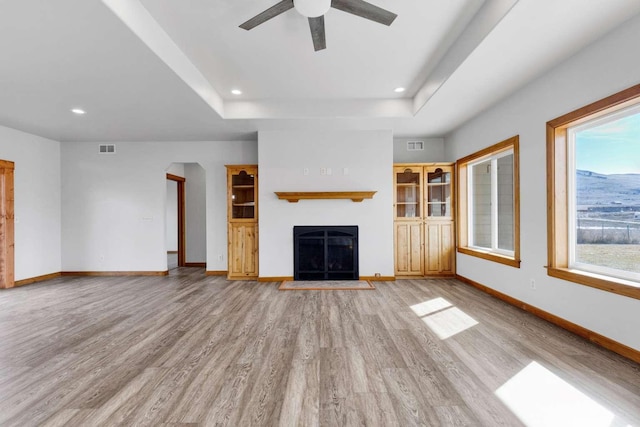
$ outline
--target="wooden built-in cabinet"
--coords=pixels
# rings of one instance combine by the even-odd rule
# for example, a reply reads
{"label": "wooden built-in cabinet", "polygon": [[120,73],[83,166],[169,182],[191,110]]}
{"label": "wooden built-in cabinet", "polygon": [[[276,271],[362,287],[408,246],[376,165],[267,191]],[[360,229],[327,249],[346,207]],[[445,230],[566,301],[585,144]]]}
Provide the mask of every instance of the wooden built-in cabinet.
{"label": "wooden built-in cabinet", "polygon": [[258,165],[227,165],[227,195],[228,217],[228,272],[227,276],[229,280],[257,279],[258,274]]}
{"label": "wooden built-in cabinet", "polygon": [[424,276],[450,276],[455,274],[455,250],[453,204],[453,163],[432,163],[428,164],[394,164],[394,225],[395,247],[395,275],[399,277]]}
{"label": "wooden built-in cabinet", "polygon": [[395,226],[395,246],[396,250],[395,261],[395,274],[402,276],[423,276],[423,224],[419,221],[396,221]]}

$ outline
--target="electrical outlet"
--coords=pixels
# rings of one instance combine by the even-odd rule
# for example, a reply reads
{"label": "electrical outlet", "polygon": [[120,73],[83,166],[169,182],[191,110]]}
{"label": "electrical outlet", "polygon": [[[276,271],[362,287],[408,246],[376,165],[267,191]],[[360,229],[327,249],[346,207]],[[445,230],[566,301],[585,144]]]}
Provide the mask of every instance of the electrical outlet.
{"label": "electrical outlet", "polygon": [[535,290],[536,288],[536,284],[535,279],[530,279],[530,285],[531,289]]}
{"label": "electrical outlet", "polygon": [[320,175],[326,175],[327,173],[327,169],[325,168],[320,168]]}
{"label": "electrical outlet", "polygon": [[331,168],[327,168],[326,170],[326,174],[328,175],[332,175],[332,170]]}
{"label": "electrical outlet", "polygon": [[307,176],[308,174],[309,176],[309,168],[304,168],[303,171],[303,175]]}
{"label": "electrical outlet", "polygon": [[218,255],[218,260],[221,261],[223,261],[223,255],[221,254]]}

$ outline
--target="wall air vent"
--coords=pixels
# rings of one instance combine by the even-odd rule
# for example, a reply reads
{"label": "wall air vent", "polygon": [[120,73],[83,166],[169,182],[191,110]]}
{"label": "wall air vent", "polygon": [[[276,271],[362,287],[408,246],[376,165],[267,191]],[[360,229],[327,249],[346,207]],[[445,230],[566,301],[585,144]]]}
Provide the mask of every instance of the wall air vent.
{"label": "wall air vent", "polygon": [[99,147],[99,153],[102,154],[115,154],[116,150],[115,149],[115,145],[113,144],[100,144]]}
{"label": "wall air vent", "polygon": [[407,151],[420,151],[424,150],[424,141],[407,141]]}

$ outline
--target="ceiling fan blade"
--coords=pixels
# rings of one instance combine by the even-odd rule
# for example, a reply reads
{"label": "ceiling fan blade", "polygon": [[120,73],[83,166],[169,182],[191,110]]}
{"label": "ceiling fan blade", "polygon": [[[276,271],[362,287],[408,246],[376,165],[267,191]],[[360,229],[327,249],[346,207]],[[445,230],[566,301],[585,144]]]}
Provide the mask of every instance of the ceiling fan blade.
{"label": "ceiling fan blade", "polygon": [[293,0],[283,0],[259,14],[240,25],[239,27],[246,30],[250,30],[259,25],[274,17],[279,15],[293,8],[294,6]]}
{"label": "ceiling fan blade", "polygon": [[362,0],[332,0],[332,7],[382,24],[390,26],[397,16],[398,15],[381,8]]}
{"label": "ceiling fan blade", "polygon": [[325,30],[324,20],[324,16],[320,16],[313,18],[308,18],[312,37],[315,51],[322,50],[326,48]]}

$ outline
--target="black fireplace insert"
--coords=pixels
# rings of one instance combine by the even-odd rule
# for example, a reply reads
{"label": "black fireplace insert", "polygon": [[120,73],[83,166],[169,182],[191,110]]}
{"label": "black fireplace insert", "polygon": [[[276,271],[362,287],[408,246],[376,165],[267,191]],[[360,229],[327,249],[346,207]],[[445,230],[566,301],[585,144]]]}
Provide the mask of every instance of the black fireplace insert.
{"label": "black fireplace insert", "polygon": [[358,226],[294,226],[294,280],[359,280],[358,265]]}

